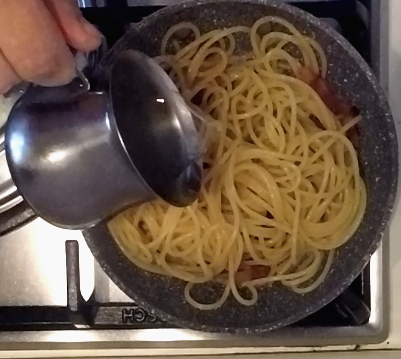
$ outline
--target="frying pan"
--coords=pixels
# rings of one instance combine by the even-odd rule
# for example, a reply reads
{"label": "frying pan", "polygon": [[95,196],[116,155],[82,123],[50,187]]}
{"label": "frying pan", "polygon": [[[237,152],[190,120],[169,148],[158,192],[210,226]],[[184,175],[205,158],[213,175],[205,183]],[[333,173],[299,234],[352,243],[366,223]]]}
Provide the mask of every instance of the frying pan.
{"label": "frying pan", "polygon": [[[394,125],[387,101],[371,70],[354,48],[341,36],[323,22],[307,13],[285,4],[254,0],[204,0],[186,2],[159,10],[136,25],[115,44],[101,64],[99,71],[107,80],[108,69],[116,54],[130,48],[141,51],[151,56],[159,55],[161,41],[168,28],[177,23],[187,21],[195,23],[203,32],[218,28],[240,25],[250,26],[259,18],[266,15],[275,15],[287,19],[299,29],[319,42],[325,50],[328,57],[328,78],[338,92],[349,98],[360,111],[364,119],[359,125],[361,141],[359,153],[361,170],[367,186],[368,199],[366,213],[360,227],[352,238],[336,252],[334,263],[324,282],[316,290],[303,295],[297,294],[279,284],[260,288],[258,301],[255,305],[248,307],[240,305],[231,296],[221,308],[210,311],[200,311],[189,305],[184,298],[184,282],[171,277],[152,274],[133,265],[123,254],[103,223],[83,233],[88,245],[103,269],[119,288],[135,301],[153,314],[175,325],[206,331],[245,333],[256,333],[281,327],[297,321],[316,311],[331,301],[349,286],[362,270],[378,246],[390,216],[396,192],[398,173],[398,151]],[[216,300],[222,292],[221,284],[209,283],[195,288],[192,292],[195,298],[211,301]]]}

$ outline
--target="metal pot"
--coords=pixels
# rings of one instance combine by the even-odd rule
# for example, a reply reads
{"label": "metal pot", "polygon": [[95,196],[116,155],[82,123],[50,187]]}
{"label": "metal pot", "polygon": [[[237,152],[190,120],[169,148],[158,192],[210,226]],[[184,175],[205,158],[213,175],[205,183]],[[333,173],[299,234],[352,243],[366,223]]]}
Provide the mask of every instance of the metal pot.
{"label": "metal pot", "polygon": [[141,53],[128,49],[116,57],[108,87],[105,91],[89,91],[89,83],[83,75],[77,77],[69,84],[55,88],[33,86],[19,99],[9,115],[6,127],[5,145],[7,160],[12,178],[22,196],[37,214],[54,225],[70,229],[82,229],[90,227],[128,207],[160,197],[169,203],[178,206],[188,205],[196,199],[201,184],[201,165],[197,134],[191,114],[170,78],[153,60]]}

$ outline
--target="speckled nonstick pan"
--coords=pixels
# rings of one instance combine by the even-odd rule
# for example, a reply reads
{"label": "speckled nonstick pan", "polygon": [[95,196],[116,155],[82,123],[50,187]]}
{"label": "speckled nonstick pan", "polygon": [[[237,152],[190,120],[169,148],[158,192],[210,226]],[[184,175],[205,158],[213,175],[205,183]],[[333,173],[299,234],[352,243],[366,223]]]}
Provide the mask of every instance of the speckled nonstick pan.
{"label": "speckled nonstick pan", "polygon": [[[378,246],[390,216],[396,192],[398,169],[397,141],[392,117],[385,97],[369,67],[357,52],[346,40],[327,25],[316,18],[294,7],[282,4],[274,4],[268,1],[208,0],[188,2],[162,9],[148,17],[138,24],[117,43],[102,63],[102,71],[106,72],[116,54],[125,49],[133,48],[154,56],[158,55],[162,38],[170,26],[183,21],[192,21],[204,32],[220,27],[228,27],[238,25],[251,25],[259,18],[265,15],[275,15],[285,18],[307,34],[317,39],[327,53],[329,64],[328,78],[338,91],[349,98],[361,111],[364,120],[360,123],[361,140],[360,161],[367,188],[368,199],[366,213],[362,223],[354,236],[337,251],[333,265],[325,281],[313,292],[303,295],[296,294],[280,284],[260,289],[258,303],[250,307],[241,306],[231,296],[220,309],[209,311],[200,311],[187,304],[184,298],[184,283],[171,277],[154,275],[136,267],[124,256],[103,223],[85,233],[86,240],[95,257],[103,269],[118,286],[137,303],[161,318],[176,325],[204,331],[255,333],[282,327],[302,319],[331,301],[349,286],[362,270]],[[195,291],[194,298],[217,299],[221,292],[219,284],[208,284]]]}

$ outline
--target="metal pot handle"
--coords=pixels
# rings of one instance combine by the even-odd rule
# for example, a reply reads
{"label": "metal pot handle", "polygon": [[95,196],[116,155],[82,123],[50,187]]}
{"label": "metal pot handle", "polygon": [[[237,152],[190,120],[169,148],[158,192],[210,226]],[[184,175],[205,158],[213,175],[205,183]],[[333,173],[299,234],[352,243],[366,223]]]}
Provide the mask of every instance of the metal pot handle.
{"label": "metal pot handle", "polygon": [[75,56],[77,71],[77,76],[69,83],[65,85],[56,87],[45,87],[37,85],[25,83],[25,100],[28,96],[29,101],[39,103],[55,103],[66,102],[89,91],[90,89],[90,83],[87,77],[91,78],[91,76],[98,63],[102,60],[108,49],[106,40],[103,35],[102,37],[100,46],[96,49],[87,53],[78,52]]}
{"label": "metal pot handle", "polygon": [[65,85],[56,87],[45,87],[37,85],[30,85],[23,97],[23,101],[26,101],[30,103],[41,103],[46,104],[67,102],[89,91],[90,89],[90,85],[88,79],[84,76],[82,72],[77,71],[77,76],[69,83]]}

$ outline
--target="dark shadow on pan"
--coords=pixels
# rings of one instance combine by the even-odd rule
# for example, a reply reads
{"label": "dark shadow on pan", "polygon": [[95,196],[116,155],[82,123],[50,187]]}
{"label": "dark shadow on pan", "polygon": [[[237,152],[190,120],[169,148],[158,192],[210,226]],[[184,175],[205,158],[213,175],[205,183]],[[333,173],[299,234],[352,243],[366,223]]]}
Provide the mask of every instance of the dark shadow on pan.
{"label": "dark shadow on pan", "polygon": [[[251,25],[259,18],[266,15],[276,15],[287,19],[299,29],[317,40],[325,50],[329,61],[329,80],[339,92],[350,99],[364,117],[360,125],[361,137],[361,165],[367,187],[368,200],[366,214],[360,227],[352,239],[337,251],[332,267],[325,281],[313,292],[303,295],[297,294],[280,285],[276,285],[260,289],[258,302],[250,307],[241,306],[231,296],[220,309],[209,311],[198,311],[184,300],[184,283],[175,279],[146,272],[134,266],[122,253],[108,232],[105,223],[86,232],[85,237],[90,248],[103,269],[122,290],[150,312],[173,324],[198,330],[223,332],[256,333],[281,327],[297,321],[316,311],[335,298],[357,277],[369,260],[370,256],[377,248],[389,218],[395,197],[398,174],[398,154],[396,134],[390,110],[385,97],[367,64],[345,39],[328,26],[314,17],[298,9],[287,5],[255,0],[213,0],[188,2],[160,10],[138,24],[117,43],[103,62],[101,70],[105,74],[115,55],[123,50],[131,48],[144,52],[151,56],[159,55],[160,43],[169,27],[183,21],[194,22],[203,32],[220,27],[228,27],[238,25]],[[211,285],[207,290],[209,294],[220,290],[217,285]]]}

